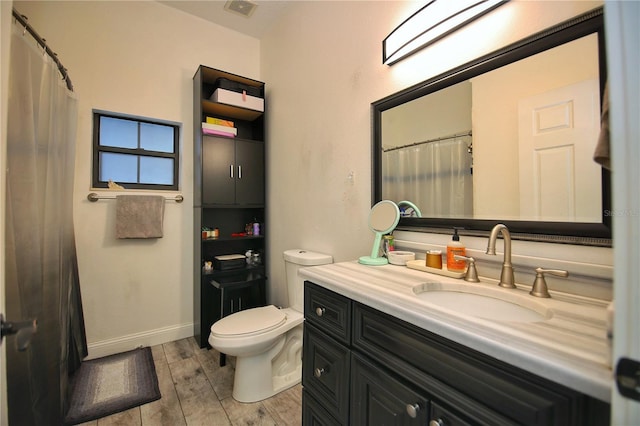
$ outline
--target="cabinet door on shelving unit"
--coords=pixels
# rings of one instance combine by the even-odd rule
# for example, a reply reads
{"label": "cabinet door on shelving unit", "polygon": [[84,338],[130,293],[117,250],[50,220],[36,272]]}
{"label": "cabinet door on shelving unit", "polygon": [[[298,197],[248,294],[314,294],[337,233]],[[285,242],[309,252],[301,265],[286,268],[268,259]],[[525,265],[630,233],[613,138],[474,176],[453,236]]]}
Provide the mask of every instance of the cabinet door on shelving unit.
{"label": "cabinet door on shelving unit", "polygon": [[250,141],[236,140],[236,160],[238,168],[238,178],[236,181],[236,204],[264,204],[264,143]]}
{"label": "cabinet door on shelving unit", "polygon": [[236,174],[235,155],[235,141],[231,139],[208,137],[204,136],[203,141],[202,157],[203,165],[202,200],[203,204],[233,204],[235,201],[235,178]]}

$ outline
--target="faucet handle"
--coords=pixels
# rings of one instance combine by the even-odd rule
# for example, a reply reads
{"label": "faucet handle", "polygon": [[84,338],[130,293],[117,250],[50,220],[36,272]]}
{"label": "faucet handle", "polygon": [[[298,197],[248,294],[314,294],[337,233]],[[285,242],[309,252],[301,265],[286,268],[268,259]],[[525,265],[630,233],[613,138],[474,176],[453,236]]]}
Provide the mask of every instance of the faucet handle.
{"label": "faucet handle", "polygon": [[530,292],[530,294],[536,297],[547,298],[551,297],[548,290],[544,274],[546,273],[549,274],[562,277],[568,277],[569,273],[565,270],[557,270],[551,269],[535,268],[536,275],[532,289]]}
{"label": "faucet handle", "polygon": [[454,255],[454,259],[460,261],[466,261],[468,266],[465,275],[464,280],[470,282],[480,282],[477,272],[475,264],[475,260],[473,257],[469,257],[460,255]]}

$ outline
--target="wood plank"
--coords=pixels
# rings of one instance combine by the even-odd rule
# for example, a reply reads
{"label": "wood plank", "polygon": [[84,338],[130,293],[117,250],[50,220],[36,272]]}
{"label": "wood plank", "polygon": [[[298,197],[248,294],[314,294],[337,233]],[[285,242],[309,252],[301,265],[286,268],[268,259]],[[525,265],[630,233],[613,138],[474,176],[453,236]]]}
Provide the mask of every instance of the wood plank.
{"label": "wood plank", "polygon": [[161,345],[151,346],[152,356],[156,364],[161,361],[162,362],[167,363],[166,354],[165,356],[163,345]]}
{"label": "wood plank", "polygon": [[302,424],[302,385],[298,384],[272,397],[267,399],[262,402],[264,406],[275,421],[278,426],[298,426]]}
{"label": "wood plank", "polygon": [[177,393],[187,425],[200,425],[225,426],[231,424],[201,365],[195,356],[168,364],[176,389]]}
{"label": "wood plank", "polygon": [[97,426],[141,426],[142,422],[140,412],[140,407],[134,407],[134,408],[111,415],[97,420]]}
{"label": "wood plank", "polygon": [[261,402],[253,403],[241,403],[231,398],[226,398],[221,401],[223,407],[229,418],[233,426],[250,425],[276,426],[277,424]]}
{"label": "wood plank", "polygon": [[[159,388],[162,396],[159,400],[140,406],[142,425],[159,425],[174,426],[186,425],[186,423],[169,368],[161,345],[151,348],[154,353],[155,366],[158,379]],[[162,356],[156,358],[154,348],[159,348]]]}
{"label": "wood plank", "polygon": [[164,351],[168,364],[194,356],[194,349],[192,344],[189,338],[163,344]]}
{"label": "wood plank", "polygon": [[198,359],[219,400],[223,400],[232,396],[233,385],[235,370],[234,368],[235,362],[229,362],[234,357],[228,357],[226,366],[220,367],[219,363],[219,353],[214,350],[209,350],[203,349],[196,352],[196,356]]}

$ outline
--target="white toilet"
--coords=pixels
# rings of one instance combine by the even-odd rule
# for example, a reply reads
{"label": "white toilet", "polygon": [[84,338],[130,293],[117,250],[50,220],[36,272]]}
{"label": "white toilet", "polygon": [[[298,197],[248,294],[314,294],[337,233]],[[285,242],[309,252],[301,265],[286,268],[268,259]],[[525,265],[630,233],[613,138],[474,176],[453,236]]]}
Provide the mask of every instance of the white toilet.
{"label": "white toilet", "polygon": [[284,255],[289,304],[289,308],[280,309],[272,305],[244,310],[225,317],[213,324],[208,341],[211,346],[222,353],[236,357],[236,364],[233,391],[233,398],[241,402],[256,402],[272,396],[300,382],[302,369],[302,332],[304,296],[303,291],[304,280],[298,276],[298,270],[303,267],[333,263],[333,256],[295,249],[285,251]]}

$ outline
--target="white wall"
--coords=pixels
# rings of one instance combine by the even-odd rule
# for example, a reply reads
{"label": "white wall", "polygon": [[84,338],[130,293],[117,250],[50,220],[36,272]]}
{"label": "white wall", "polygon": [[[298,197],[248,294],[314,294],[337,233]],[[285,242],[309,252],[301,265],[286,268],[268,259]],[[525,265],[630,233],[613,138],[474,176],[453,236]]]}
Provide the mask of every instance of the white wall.
{"label": "white wall", "polygon": [[337,262],[355,259],[370,252],[373,236],[366,223],[371,201],[371,103],[386,96],[565,20],[601,5],[602,1],[521,1],[513,0],[445,39],[390,67],[382,64],[381,42],[400,23],[423,5],[422,1],[382,1],[298,2],[262,41],[262,78],[267,82],[269,101],[268,140],[269,215],[268,224],[272,237],[269,242],[271,253],[271,292],[276,303],[287,303],[281,252],[290,248],[301,248],[333,254]]}
{"label": "white wall", "polygon": [[[489,219],[497,217],[519,220],[530,220],[526,217],[532,212],[520,211],[520,190],[519,145],[511,142],[519,140],[518,102],[522,99],[585,80],[599,79],[598,45],[597,34],[592,34],[566,45],[561,46],[482,75],[472,79],[473,94],[474,152],[474,217],[481,219]],[[592,171],[597,178],[601,175],[601,170],[597,163],[592,161]],[[602,199],[593,196],[593,206],[601,205]],[[526,84],[523,85],[522,76],[526,76]],[[597,189],[590,188],[590,193]]]}
{"label": "white wall", "polygon": [[[192,78],[198,66],[202,64],[254,78],[260,77],[260,44],[257,39],[245,36],[155,2],[145,1],[109,2],[28,2],[15,2],[16,9],[28,16],[30,22],[52,47],[69,71],[79,102],[79,114],[74,201],[74,214],[81,286],[90,357],[131,348],[141,344],[152,344],[192,335],[193,310],[192,235],[193,211],[193,180]],[[93,108],[167,120],[182,123],[180,189],[186,200],[181,204],[167,202],[164,221],[164,238],[156,240],[116,240],[114,228],[115,201],[107,199],[92,203],[85,198],[90,191],[91,173],[91,112]]]}
{"label": "white wall", "polygon": [[381,114],[383,148],[390,148],[470,132],[472,128],[472,87],[470,81],[465,81],[414,100],[387,110]]}
{"label": "white wall", "polygon": [[[79,100],[80,112],[78,130],[74,217],[85,318],[92,357],[144,344],[154,344],[192,334],[192,302],[192,77],[198,65],[203,64],[267,82],[268,105],[267,143],[270,263],[270,292],[274,303],[287,304],[282,251],[297,247],[333,254],[336,261],[351,260],[370,252],[373,236],[366,223],[371,200],[371,102],[594,7],[602,2],[511,1],[473,24],[408,59],[389,67],[381,64],[381,40],[423,3],[407,1],[295,2],[286,15],[261,42],[150,1],[107,2],[18,2],[14,4],[49,42],[69,70]],[[91,108],[97,108],[183,123],[181,191],[185,198],[184,204],[166,204],[164,238],[157,241],[118,241],[113,237],[114,201],[87,202],[86,195],[90,192]]]}

